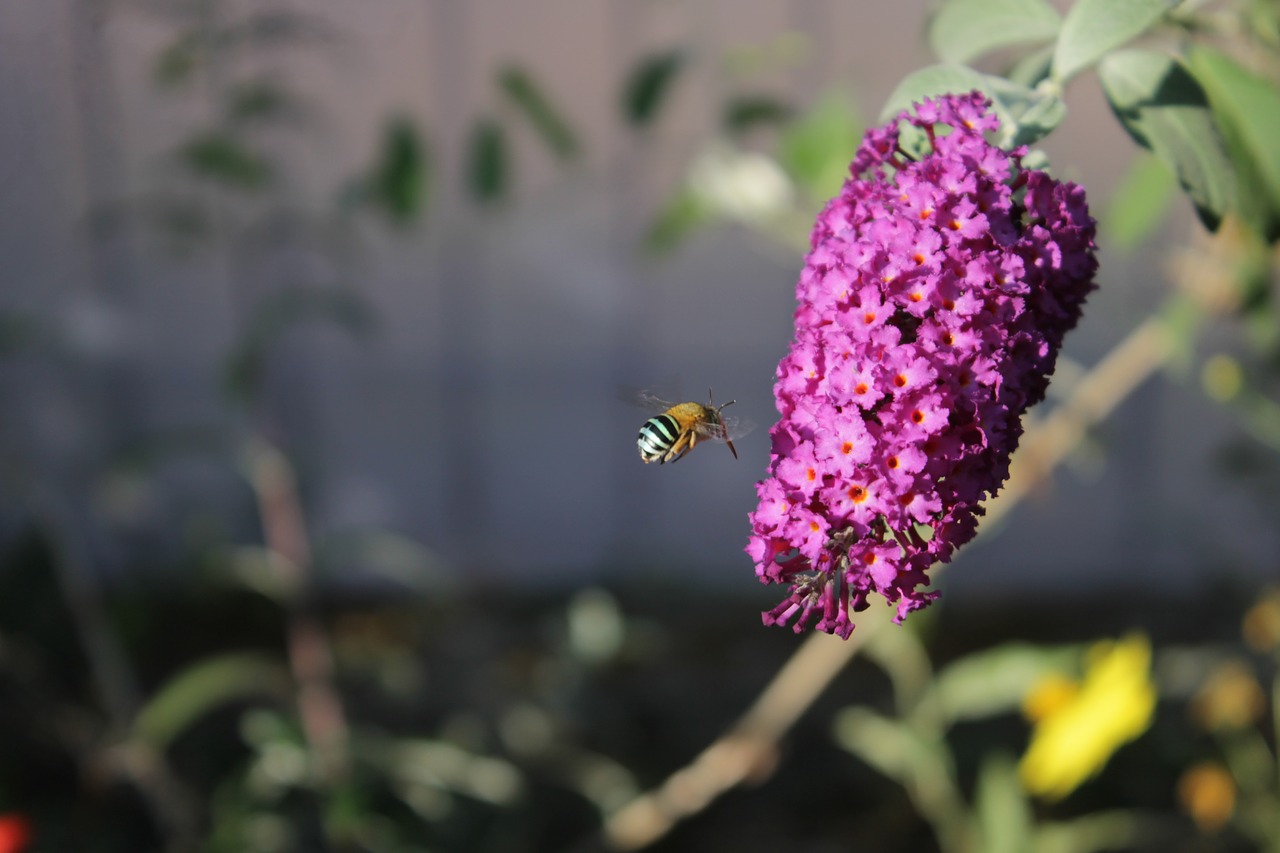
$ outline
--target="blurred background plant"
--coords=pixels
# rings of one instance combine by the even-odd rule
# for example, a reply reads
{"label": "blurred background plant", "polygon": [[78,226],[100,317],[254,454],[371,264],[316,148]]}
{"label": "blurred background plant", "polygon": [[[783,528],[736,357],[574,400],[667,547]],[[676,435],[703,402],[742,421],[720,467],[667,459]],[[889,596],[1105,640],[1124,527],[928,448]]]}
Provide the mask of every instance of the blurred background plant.
{"label": "blurred background plant", "polygon": [[[1088,186],[1102,220],[1105,291],[1140,267],[1159,267],[1155,291],[1132,287],[1132,330],[1089,368],[1065,358],[1050,403],[1032,419],[1012,480],[984,526],[984,540],[1015,538],[1004,518],[1065,460],[1086,476],[1106,445],[1104,422],[1153,373],[1199,388],[1235,421],[1217,452],[1232,481],[1199,484],[1191,500],[1212,505],[1229,488],[1245,494],[1255,517],[1233,518],[1220,551],[1201,551],[1213,590],[1100,585],[1075,596],[959,597],[895,630],[873,615],[846,644],[759,629],[759,598],[694,576],[699,564],[744,560],[717,552],[712,503],[745,530],[745,502],[725,499],[764,467],[658,489],[620,474],[605,494],[547,473],[632,464],[633,413],[599,415],[621,457],[576,445],[563,397],[544,412],[475,394],[500,369],[527,383],[523,358],[551,374],[543,383],[612,386],[672,369],[718,374],[746,329],[771,329],[745,378],[768,410],[768,372],[785,344],[791,285],[816,210],[837,190],[866,123],[853,92],[875,86],[823,71],[820,3],[797,3],[774,39],[722,46],[707,35],[635,51],[609,91],[607,128],[580,129],[577,108],[524,64],[499,57],[482,87],[453,83],[467,16],[446,2],[431,5],[435,107],[453,118],[444,131],[404,110],[375,117],[360,158],[339,145],[344,106],[315,85],[351,73],[354,49],[342,25],[293,5],[221,1],[65,3],[86,144],[88,224],[77,232],[98,288],[87,301],[14,300],[0,318],[7,410],[0,534],[0,850],[523,850],[764,848],[975,851],[1280,850],[1280,593],[1254,579],[1276,575],[1280,374],[1276,239],[1280,230],[1280,13],[1272,3],[947,0],[931,12],[925,39],[941,62],[888,82],[882,120],[924,94],[980,87],[994,98],[1010,144],[1042,144],[1055,162],[1053,131],[1069,132],[1067,83],[1095,71],[1108,106],[1139,148],[1110,149],[1115,186]],[[566,304],[610,302],[605,322],[572,314],[565,362],[522,350],[522,328],[563,305],[481,288],[472,277],[527,205],[535,221],[555,220],[560,188],[604,184],[606,244],[624,260],[615,292],[590,278],[600,257],[585,249]],[[402,467],[439,485],[412,536],[387,523],[343,524],[322,430],[340,431],[339,408],[377,445],[397,417],[430,425],[417,440],[436,462]],[[430,295],[432,364],[415,377],[431,416],[328,391],[305,366],[377,383],[351,366],[403,320],[372,280],[396,264],[428,263],[446,283]],[[653,270],[732,232],[781,272],[754,325],[713,283],[666,285]],[[189,302],[225,327],[207,372],[186,369],[189,352],[211,347],[193,328],[174,323],[171,361],[138,365],[118,355],[149,306]],[[519,587],[485,563],[539,550],[548,539],[630,572],[553,576]],[[146,112],[160,147],[109,156],[103,111],[112,103]],[[148,44],[144,79],[104,80],[104,45]],[[588,544],[609,521],[581,514],[580,496],[617,505],[612,545]],[[711,112],[691,122],[681,93],[714,79]],[[515,305],[516,323],[473,324],[492,294]],[[512,364],[485,363],[479,342],[512,335]],[[605,3],[609,27],[624,40],[639,13]],[[667,128],[686,127],[665,173],[637,168],[673,145]],[[676,524],[693,531],[694,548],[653,534]],[[191,383],[222,388],[212,402],[179,397]],[[654,305],[689,320],[664,338]],[[495,497],[484,477],[510,484],[514,503]],[[741,268],[741,243],[712,256]],[[604,363],[598,374],[564,373],[585,360]],[[704,15],[711,4],[653,4]],[[1020,564],[1040,557],[1023,542],[1013,550]],[[1180,214],[1180,188],[1200,222]],[[874,39],[910,40],[889,25]],[[744,781],[760,787],[716,799]]]}

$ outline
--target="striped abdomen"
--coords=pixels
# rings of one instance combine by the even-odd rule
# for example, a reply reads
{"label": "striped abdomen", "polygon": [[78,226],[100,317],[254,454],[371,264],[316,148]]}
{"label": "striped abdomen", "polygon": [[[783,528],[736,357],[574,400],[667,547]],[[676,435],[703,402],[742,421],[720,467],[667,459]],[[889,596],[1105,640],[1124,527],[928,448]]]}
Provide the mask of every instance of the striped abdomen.
{"label": "striped abdomen", "polygon": [[637,443],[640,455],[644,462],[661,461],[662,457],[672,449],[681,432],[679,423],[675,417],[665,413],[652,417],[640,427]]}

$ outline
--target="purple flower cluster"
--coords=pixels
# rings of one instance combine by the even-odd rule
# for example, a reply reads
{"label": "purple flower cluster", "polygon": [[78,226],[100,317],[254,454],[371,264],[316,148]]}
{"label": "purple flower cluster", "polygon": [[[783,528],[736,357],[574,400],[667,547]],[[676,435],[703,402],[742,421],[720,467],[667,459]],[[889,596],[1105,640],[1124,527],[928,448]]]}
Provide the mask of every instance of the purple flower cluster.
{"label": "purple flower cluster", "polygon": [[[1095,271],[1094,228],[1082,188],[1020,165],[1026,149],[1005,152],[983,138],[999,126],[986,99],[977,93],[926,101],[885,126],[868,132],[851,166],[852,177],[818,217],[797,291],[794,340],[778,367],[775,394],[781,419],[773,428],[769,477],[759,483],[748,551],[763,583],[788,583],[791,595],[763,616],[765,624],[793,623],[797,633],[809,626],[847,638],[854,628],[849,612],[866,609],[872,591],[897,604],[896,621],[933,600],[926,571],[975,535],[983,498],[995,494],[1008,475],[1009,459],[1021,433],[1021,413],[1043,398],[1064,334],[1077,323]],[[932,151],[914,161],[898,146],[901,120],[921,129]]]}

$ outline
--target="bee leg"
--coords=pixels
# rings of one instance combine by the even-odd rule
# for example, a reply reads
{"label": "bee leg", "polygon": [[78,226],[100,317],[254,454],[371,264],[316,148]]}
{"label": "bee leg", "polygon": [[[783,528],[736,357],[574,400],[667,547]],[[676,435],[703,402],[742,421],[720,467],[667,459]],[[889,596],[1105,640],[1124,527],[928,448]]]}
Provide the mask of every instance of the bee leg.
{"label": "bee leg", "polygon": [[692,447],[691,434],[685,433],[680,436],[664,457],[662,461],[677,461]]}

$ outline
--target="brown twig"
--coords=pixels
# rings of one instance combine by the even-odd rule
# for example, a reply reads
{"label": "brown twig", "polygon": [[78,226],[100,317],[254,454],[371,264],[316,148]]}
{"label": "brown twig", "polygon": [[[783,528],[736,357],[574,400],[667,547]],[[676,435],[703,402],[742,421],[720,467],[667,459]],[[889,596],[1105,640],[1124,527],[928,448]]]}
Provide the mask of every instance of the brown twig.
{"label": "brown twig", "polygon": [[[674,773],[654,789],[641,795],[606,818],[602,831],[605,844],[617,850],[637,850],[658,841],[680,821],[700,811],[720,795],[747,780],[765,777],[771,772],[781,738],[859,650],[861,644],[890,621],[888,608],[864,612],[857,630],[846,642],[824,634],[812,634],[796,651],[741,718],[688,765]],[[1103,419],[1140,384],[1167,363],[1174,350],[1172,338],[1163,322],[1154,316],[1138,326],[1075,386],[1070,397],[1025,434],[1007,485],[987,509],[984,526],[1006,515],[1077,446],[1089,428]]]}
{"label": "brown twig", "polygon": [[256,440],[250,443],[247,455],[249,477],[257,500],[266,547],[276,557],[284,584],[289,612],[287,643],[290,668],[297,686],[297,703],[303,731],[316,763],[315,770],[319,781],[330,781],[344,774],[347,764],[347,727],[342,702],[333,684],[333,659],[328,637],[312,606],[310,598],[312,558],[302,509],[291,466],[284,455],[264,441]]}

